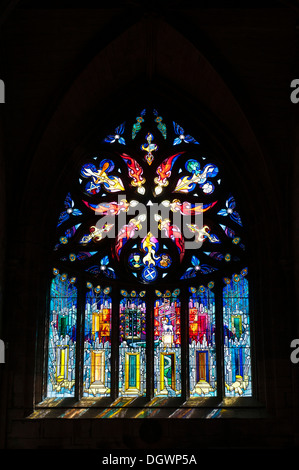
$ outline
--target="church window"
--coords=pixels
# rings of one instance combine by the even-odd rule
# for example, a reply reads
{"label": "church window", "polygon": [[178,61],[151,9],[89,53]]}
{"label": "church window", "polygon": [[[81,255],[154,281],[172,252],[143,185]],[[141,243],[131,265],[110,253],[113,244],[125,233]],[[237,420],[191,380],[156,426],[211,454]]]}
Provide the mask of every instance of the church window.
{"label": "church window", "polygon": [[227,176],[229,171],[219,152],[210,150],[208,138],[186,123],[182,126],[175,121],[162,117],[156,109],[145,108],[132,117],[128,116],[96,138],[79,163],[72,187],[68,188],[58,216],[56,242],[54,246],[47,330],[45,398],[110,398],[111,402],[142,398],[149,401],[179,398],[191,402],[199,398],[252,396],[251,355],[251,333],[246,228],[243,223],[241,205]]}

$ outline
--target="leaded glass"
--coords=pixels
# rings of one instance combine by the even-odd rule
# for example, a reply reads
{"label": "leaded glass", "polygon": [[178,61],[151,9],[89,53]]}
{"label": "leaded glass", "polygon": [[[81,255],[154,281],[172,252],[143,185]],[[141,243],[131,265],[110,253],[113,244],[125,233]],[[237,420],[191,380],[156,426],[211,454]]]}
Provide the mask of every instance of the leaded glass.
{"label": "leaded glass", "polygon": [[198,288],[190,287],[189,308],[189,365],[190,387],[190,397],[207,396],[215,396],[217,393],[217,376],[216,353],[216,343],[215,332],[216,328],[215,317],[215,295],[211,289],[213,283],[210,283],[210,288],[202,285]]}
{"label": "leaded glass", "polygon": [[[119,397],[120,406],[137,397],[146,397],[160,404],[172,397],[184,397],[186,389],[192,399],[220,396],[252,396],[250,337],[249,286],[247,276],[246,227],[241,200],[234,196],[233,178],[228,182],[229,169],[220,145],[209,146],[209,137],[202,127],[199,132],[196,123],[173,120],[155,108],[142,107],[131,116],[124,116],[114,123],[107,123],[106,131],[99,129],[96,138],[77,161],[73,187],[68,188],[58,213],[53,258],[55,276],[51,285],[47,382],[47,396],[52,397]],[[81,311],[77,324],[77,306]],[[186,364],[190,368],[181,374]],[[181,335],[181,321],[185,334]]]}
{"label": "leaded glass", "polygon": [[84,348],[84,369],[83,376],[84,396],[89,396],[100,397],[110,395],[111,387],[111,317],[112,301],[110,295],[110,288],[103,289],[99,286],[93,287],[92,283],[87,283],[87,289],[85,309],[85,325]]}
{"label": "leaded glass", "polygon": [[146,392],[146,315],[145,290],[138,294],[135,290],[130,293],[122,290],[121,294],[123,298],[120,300],[119,321],[120,328],[119,335],[119,396],[144,396]]}
{"label": "leaded glass", "polygon": [[224,349],[225,391],[226,396],[252,396],[251,367],[250,342],[249,301],[248,282],[245,276],[247,273],[246,267],[240,275],[236,274],[230,279],[225,279],[226,286],[223,289],[223,318],[224,340]]}
{"label": "leaded glass", "polygon": [[172,293],[167,290],[163,295],[160,291],[156,291],[157,298],[155,302],[154,313],[154,380],[155,396],[166,396],[171,397],[180,396],[181,392],[181,327],[180,320],[181,308],[178,289]]}
{"label": "leaded glass", "polygon": [[76,279],[70,278],[65,274],[60,274],[58,270],[54,268],[53,272],[55,276],[52,280],[50,295],[50,314],[48,343],[48,374],[47,397],[74,397],[75,389],[76,343],[77,302],[77,289],[75,285]]}

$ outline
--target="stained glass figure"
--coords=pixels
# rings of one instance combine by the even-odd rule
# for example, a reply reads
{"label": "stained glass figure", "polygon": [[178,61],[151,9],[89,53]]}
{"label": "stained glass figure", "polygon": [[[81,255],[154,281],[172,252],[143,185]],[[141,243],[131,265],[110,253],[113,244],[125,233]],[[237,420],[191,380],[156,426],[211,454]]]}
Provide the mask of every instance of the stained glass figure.
{"label": "stained glass figure", "polygon": [[113,202],[105,203],[107,202],[102,202],[98,204],[93,204],[83,200],[83,202],[86,206],[92,210],[98,215],[108,215],[113,216],[118,215],[122,212],[127,212],[129,208],[137,204],[137,201],[133,201],[129,202],[125,199],[121,199],[119,203],[114,201]]}
{"label": "stained glass figure", "polygon": [[[204,254],[205,254],[211,258],[218,261],[222,261],[223,260],[227,262],[231,261],[232,257],[230,253],[212,252],[204,252]],[[234,260],[236,260],[236,257],[233,257]]]}
{"label": "stained glass figure", "polygon": [[144,396],[146,393],[146,313],[145,290],[138,294],[135,290],[130,293],[124,291],[120,291],[123,297],[120,302],[119,321],[119,396]]}
{"label": "stained glass figure", "polygon": [[201,165],[197,160],[191,159],[186,162],[185,167],[187,171],[191,173],[191,176],[186,176],[180,179],[179,180],[174,191],[179,192],[187,193],[193,191],[196,187],[197,183],[205,194],[209,194],[213,193],[214,189],[214,184],[207,178],[212,178],[216,176],[219,170],[216,165],[212,164],[208,164],[201,170]]}
{"label": "stained glass figure", "polygon": [[223,230],[226,236],[231,239],[231,240],[234,245],[238,245],[242,248],[244,248],[244,244],[240,244],[241,238],[235,234],[237,233],[232,229],[222,224],[219,224],[220,226]]}
{"label": "stained glass figure", "polygon": [[73,397],[75,393],[75,377],[76,355],[76,333],[77,311],[77,289],[75,285],[76,279],[70,278],[65,274],[60,274],[58,270],[54,268],[53,272],[55,277],[52,279],[50,295],[50,311],[48,345],[48,369],[47,396],[59,398],[68,397]]}
{"label": "stained glass figure", "polygon": [[110,261],[109,256],[104,256],[100,261],[100,271],[108,278],[115,279],[117,278],[116,274],[114,270],[110,265],[109,267]]}
{"label": "stained glass figure", "polygon": [[76,233],[81,224],[77,224],[67,229],[63,235],[59,237],[59,242],[55,245],[54,249],[55,251],[61,247],[61,246],[66,245],[69,241]]}
{"label": "stained glass figure", "polygon": [[189,363],[190,397],[205,397],[216,396],[217,392],[216,344],[215,337],[215,298],[214,294],[210,288],[201,285],[199,288],[190,287],[189,308]]}
{"label": "stained glass figure", "polygon": [[87,286],[88,291],[86,295],[85,314],[84,360],[83,371],[83,395],[87,397],[101,397],[110,395],[111,383],[111,324],[112,302],[110,295],[110,288],[103,289],[99,286],[95,287],[88,281]]}
{"label": "stained glass figure", "polygon": [[162,122],[163,118],[160,116],[158,114],[157,110],[153,110],[154,115],[156,116],[155,121],[157,123],[157,127],[165,139],[167,138],[167,129],[166,125]]}
{"label": "stained glass figure", "polygon": [[168,274],[168,270],[172,264],[172,258],[168,252],[162,249],[168,250],[168,247],[164,246],[160,250],[160,244],[157,238],[149,231],[146,236],[135,246],[133,251],[128,255],[128,264],[132,272],[132,274],[144,283],[153,283],[158,278],[164,277]]}
{"label": "stained glass figure", "polygon": [[223,289],[223,316],[224,346],[225,396],[252,396],[251,367],[250,340],[249,301],[249,295],[248,282],[245,277],[247,273],[246,267],[239,276],[237,273],[231,279],[225,278],[226,285]]}
{"label": "stained glass figure", "polygon": [[68,256],[68,258],[66,256],[60,258],[61,261],[67,261],[65,260],[69,259],[72,262],[79,261],[83,261],[95,255],[98,252],[78,252],[77,254],[75,253],[70,253]]}
{"label": "stained glass figure", "polygon": [[195,256],[193,255],[191,259],[191,264],[192,266],[188,268],[187,269],[181,279],[187,279],[196,277],[198,273],[204,274],[208,274],[218,270],[218,268],[205,264],[201,264],[199,259]]}
{"label": "stained glass figure", "polygon": [[156,291],[157,298],[155,302],[154,311],[154,396],[175,397],[181,395],[181,331],[180,326],[181,316],[181,306],[179,298],[179,291],[177,288],[173,293],[166,291],[163,295],[160,291]]}
{"label": "stained glass figure", "polygon": [[129,266],[133,269],[139,269],[144,266],[142,259],[141,254],[137,252],[132,252],[134,253],[131,253],[128,259]]}

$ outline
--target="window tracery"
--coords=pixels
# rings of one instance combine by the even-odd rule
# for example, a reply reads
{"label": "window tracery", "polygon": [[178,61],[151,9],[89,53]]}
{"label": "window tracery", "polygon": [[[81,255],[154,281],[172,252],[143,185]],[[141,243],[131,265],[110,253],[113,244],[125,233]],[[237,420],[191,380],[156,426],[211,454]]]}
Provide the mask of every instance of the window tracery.
{"label": "window tracery", "polygon": [[[84,158],[78,179],[67,194],[57,222],[57,241],[54,245],[47,355],[47,397],[76,397],[82,388],[81,396],[98,398],[103,397],[175,397],[252,396],[249,296],[245,240],[246,236],[238,204],[222,171],[223,161],[201,149],[201,140],[174,121],[170,124],[155,110],[143,109],[135,119],[124,121],[98,143],[98,151]],[[187,367],[187,374],[182,374],[182,367]]]}

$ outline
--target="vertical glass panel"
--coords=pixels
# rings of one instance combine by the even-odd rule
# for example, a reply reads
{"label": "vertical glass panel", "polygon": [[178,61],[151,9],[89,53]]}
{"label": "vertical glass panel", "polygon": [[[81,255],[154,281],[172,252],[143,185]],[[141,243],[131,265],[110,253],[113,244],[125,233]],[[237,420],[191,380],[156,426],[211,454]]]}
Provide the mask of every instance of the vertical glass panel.
{"label": "vertical glass panel", "polygon": [[144,297],[145,293],[144,291],[139,294],[133,291],[129,294],[125,291],[120,291],[123,297],[120,302],[119,321],[120,326],[119,337],[119,396],[144,396],[146,393],[146,305]]}
{"label": "vertical glass panel", "polygon": [[181,342],[180,319],[180,310],[179,289],[172,293],[167,290],[163,296],[159,291],[155,291],[158,296],[155,302],[154,311],[154,392],[155,396],[165,396],[172,397],[181,395]]}
{"label": "vertical glass panel", "polygon": [[65,274],[60,275],[58,271],[54,269],[55,276],[52,281],[51,285],[50,300],[50,320],[49,324],[48,365],[47,397],[73,397],[75,392],[75,373],[76,351],[76,332],[77,310],[77,290],[74,284],[76,280],[75,278],[70,278]]}
{"label": "vertical glass panel", "polygon": [[250,344],[249,302],[249,297],[248,282],[244,275],[245,270],[243,270],[241,275],[234,275],[232,279],[225,279],[226,285],[223,290],[223,316],[224,338],[224,359],[225,381],[225,395],[230,397],[239,396],[252,396],[251,367]]}
{"label": "vertical glass panel", "polygon": [[215,328],[215,296],[209,287],[200,286],[199,289],[191,287],[189,301],[189,366],[190,388],[190,397],[196,397],[200,396],[205,397],[216,396],[217,392],[216,361]]}
{"label": "vertical glass panel", "polygon": [[83,396],[101,397],[110,395],[111,379],[111,324],[112,302],[110,295],[109,297],[110,288],[102,289],[98,287],[93,288],[92,284],[87,283],[88,291],[86,295],[85,316],[84,362],[83,381],[84,388],[83,392]]}

